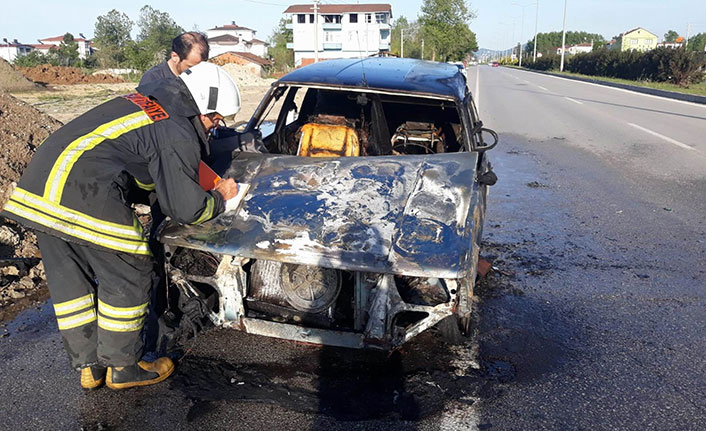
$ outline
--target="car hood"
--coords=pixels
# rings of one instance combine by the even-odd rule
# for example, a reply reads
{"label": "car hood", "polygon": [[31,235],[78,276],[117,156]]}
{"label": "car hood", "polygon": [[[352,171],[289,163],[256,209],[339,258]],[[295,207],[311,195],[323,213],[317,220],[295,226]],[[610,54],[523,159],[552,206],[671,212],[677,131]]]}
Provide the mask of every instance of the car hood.
{"label": "car hood", "polygon": [[166,244],[237,256],[358,271],[388,273],[421,277],[460,278],[471,272],[473,213],[478,193],[474,186],[477,153],[457,153],[410,156],[316,158],[263,154],[240,153],[225,174],[251,186],[240,207],[201,225],[167,224],[160,233],[160,240]]}

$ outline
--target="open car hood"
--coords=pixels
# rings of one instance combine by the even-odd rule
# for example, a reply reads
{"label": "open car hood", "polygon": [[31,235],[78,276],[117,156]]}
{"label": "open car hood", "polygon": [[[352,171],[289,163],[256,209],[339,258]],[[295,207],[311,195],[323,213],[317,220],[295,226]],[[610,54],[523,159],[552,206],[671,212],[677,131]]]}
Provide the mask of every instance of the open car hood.
{"label": "open car hood", "polygon": [[242,153],[234,160],[225,175],[251,186],[240,207],[201,225],[167,224],[160,233],[160,240],[166,244],[237,256],[358,271],[444,278],[460,278],[471,272],[473,212],[478,192],[473,190],[477,154],[464,152],[433,155],[405,156],[317,158],[264,154]]}

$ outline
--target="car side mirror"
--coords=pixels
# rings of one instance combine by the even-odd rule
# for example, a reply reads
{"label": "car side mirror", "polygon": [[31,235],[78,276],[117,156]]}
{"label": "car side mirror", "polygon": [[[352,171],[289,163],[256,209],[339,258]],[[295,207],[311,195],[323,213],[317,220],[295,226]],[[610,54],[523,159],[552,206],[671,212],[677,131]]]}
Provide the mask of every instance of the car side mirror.
{"label": "car side mirror", "polygon": [[[478,140],[478,145],[473,149],[480,152],[489,150],[495,147],[499,140],[498,134],[494,131],[490,129],[486,128],[480,128],[476,133]],[[486,144],[486,142],[491,142],[492,139],[492,143]]]}

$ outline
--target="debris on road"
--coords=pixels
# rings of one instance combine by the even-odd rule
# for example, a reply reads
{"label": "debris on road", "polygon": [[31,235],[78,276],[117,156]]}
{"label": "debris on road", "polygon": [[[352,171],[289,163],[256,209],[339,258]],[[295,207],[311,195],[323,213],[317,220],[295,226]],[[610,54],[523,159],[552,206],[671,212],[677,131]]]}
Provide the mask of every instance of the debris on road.
{"label": "debris on road", "polygon": [[485,259],[484,258],[480,258],[478,262],[478,268],[477,272],[480,277],[482,278],[486,276],[491,269],[493,269],[492,263]]}

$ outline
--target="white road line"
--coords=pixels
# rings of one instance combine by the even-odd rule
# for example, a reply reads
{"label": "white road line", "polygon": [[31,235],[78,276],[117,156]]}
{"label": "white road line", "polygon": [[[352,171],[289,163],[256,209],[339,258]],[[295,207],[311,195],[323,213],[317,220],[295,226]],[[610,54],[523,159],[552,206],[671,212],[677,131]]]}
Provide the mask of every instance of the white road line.
{"label": "white road line", "polygon": [[564,97],[565,99],[580,105],[583,105],[583,102],[576,100],[572,98],[564,96],[566,97]]}
{"label": "white road line", "polygon": [[629,125],[637,129],[654,136],[664,140],[668,142],[678,146],[689,150],[696,151],[694,147],[687,145],[671,138],[658,133],[640,126],[633,123],[626,123]]}
{"label": "white road line", "polygon": [[541,89],[541,90],[548,91],[549,91],[548,89],[542,86],[537,85],[537,87]]}
{"label": "white road line", "polygon": [[479,84],[480,76],[480,67],[476,66],[477,72],[475,90],[474,98],[477,110],[480,110]]}

